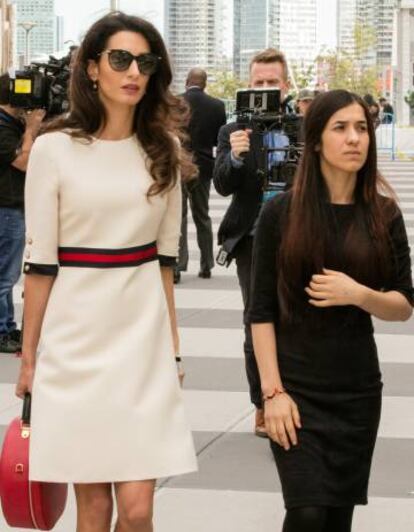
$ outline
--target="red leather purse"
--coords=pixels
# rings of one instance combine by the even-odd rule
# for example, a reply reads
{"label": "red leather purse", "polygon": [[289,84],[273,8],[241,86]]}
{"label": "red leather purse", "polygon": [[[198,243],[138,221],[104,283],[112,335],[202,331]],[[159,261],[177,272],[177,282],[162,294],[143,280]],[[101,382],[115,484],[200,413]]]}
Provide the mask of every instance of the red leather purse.
{"label": "red leather purse", "polygon": [[4,518],[10,527],[16,527],[40,530],[51,530],[55,525],[65,509],[67,494],[67,484],[38,482],[29,480],[29,456],[31,395],[26,393],[23,406],[23,413],[21,418],[15,418],[8,427],[5,437],[0,458],[0,496]]}

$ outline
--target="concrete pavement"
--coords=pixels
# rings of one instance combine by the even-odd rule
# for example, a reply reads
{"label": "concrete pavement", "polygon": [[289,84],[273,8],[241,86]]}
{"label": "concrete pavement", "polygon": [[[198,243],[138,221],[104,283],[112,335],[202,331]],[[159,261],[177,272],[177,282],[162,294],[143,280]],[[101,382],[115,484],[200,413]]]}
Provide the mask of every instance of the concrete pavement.
{"label": "concrete pavement", "polygon": [[[183,355],[187,372],[185,399],[199,458],[199,473],[161,481],[156,495],[155,532],[279,532],[284,514],[279,481],[268,443],[252,435],[253,409],[248,399],[242,350],[241,310],[242,306],[234,265],[227,269],[216,266],[211,281],[197,278],[198,264],[194,227],[190,226],[190,273],[184,274],[176,292]],[[356,509],[354,532],[411,532],[414,528],[414,319],[402,325],[376,321],[376,335],[385,386],[383,412],[371,479],[369,506]],[[414,163],[390,162],[383,160],[380,166],[397,190],[406,220],[411,245],[414,250]],[[20,402],[14,398],[13,392],[19,361],[9,355],[0,354],[0,443],[7,423],[20,412]],[[65,515],[55,528],[56,532],[74,532],[75,508],[72,494]],[[211,203],[213,222],[218,225],[229,201],[213,193]],[[0,532],[12,531],[4,522],[0,513]],[[21,305],[17,300],[17,311],[21,313]],[[20,293],[22,287],[16,287],[16,296]]]}

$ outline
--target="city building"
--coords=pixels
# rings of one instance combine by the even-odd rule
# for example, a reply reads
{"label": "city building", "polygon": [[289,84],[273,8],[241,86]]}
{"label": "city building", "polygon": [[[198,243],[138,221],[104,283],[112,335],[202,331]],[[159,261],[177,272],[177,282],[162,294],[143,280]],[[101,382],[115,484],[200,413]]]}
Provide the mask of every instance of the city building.
{"label": "city building", "polygon": [[338,50],[354,55],[355,51],[355,46],[354,31],[357,18],[357,0],[337,0],[337,43]]}
{"label": "city building", "polygon": [[376,30],[376,62],[379,67],[387,67],[391,65],[392,61],[393,38],[394,24],[394,13],[396,5],[396,0],[377,0],[374,13],[373,24]]}
{"label": "city building", "polygon": [[[362,68],[376,68],[378,72],[380,92],[389,96],[391,89],[390,83],[391,77],[392,49],[393,36],[395,0],[337,0],[337,33],[338,49],[352,56],[362,52],[361,63]],[[363,50],[357,50],[355,39],[355,28],[357,24],[365,30],[366,43]]]}
{"label": "city building", "polygon": [[393,64],[394,78],[392,100],[395,106],[397,121],[401,126],[414,125],[414,112],[405,101],[405,97],[414,90],[414,0],[399,0],[396,8],[394,30]]}
{"label": "city building", "polygon": [[294,66],[305,69],[314,63],[315,59],[319,52],[317,34],[317,0],[297,0],[293,3],[289,0],[234,0],[233,24],[234,34],[233,56],[235,73],[242,81],[247,79],[250,60],[255,53],[268,47],[278,48],[284,52],[291,68]]}
{"label": "city building", "polygon": [[272,40],[272,33],[275,37],[275,42],[278,42],[278,36],[272,31],[279,27],[276,14],[273,10],[274,6],[274,0],[234,0],[233,9],[233,59],[235,76],[242,80],[248,79],[250,61],[253,55],[258,51],[269,47]]}
{"label": "city building", "polygon": [[216,69],[223,55],[221,47],[223,40],[219,37],[223,32],[221,11],[223,7],[223,0],[164,0],[164,17],[165,22],[164,35],[172,62],[173,72],[173,90],[177,92],[183,92],[185,87],[185,81],[189,70],[194,67],[199,67],[204,69],[210,74]]}
{"label": "city building", "polygon": [[317,31],[318,21],[318,12],[316,0],[297,0],[293,2],[290,0],[279,0],[279,5],[277,9],[279,14],[278,20],[279,26],[278,32],[279,40],[278,46],[285,54],[292,70],[305,71],[311,66],[315,64],[315,60],[319,52]]}
{"label": "city building", "polygon": [[[17,52],[18,56],[24,56],[26,52],[26,37],[29,41],[29,46],[30,58],[34,58],[52,54],[55,50],[55,25],[56,27],[55,17],[54,0],[16,0],[17,14]],[[21,24],[29,22],[36,24],[31,31],[27,33],[21,25]]]}
{"label": "city building", "polygon": [[14,5],[5,0],[0,0],[0,72],[2,73],[8,70],[13,65],[15,46],[15,12]]}

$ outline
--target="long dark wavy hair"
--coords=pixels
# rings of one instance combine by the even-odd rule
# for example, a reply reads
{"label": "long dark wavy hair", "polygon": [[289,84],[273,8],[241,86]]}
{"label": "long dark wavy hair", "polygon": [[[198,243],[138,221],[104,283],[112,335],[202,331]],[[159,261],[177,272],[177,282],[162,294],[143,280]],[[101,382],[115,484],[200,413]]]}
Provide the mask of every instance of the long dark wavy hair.
{"label": "long dark wavy hair", "polygon": [[390,246],[387,226],[397,210],[394,192],[378,171],[375,132],[368,108],[364,101],[357,95],[344,90],[334,90],[320,95],[312,102],[305,119],[304,128],[304,150],[295,179],[288,208],[286,230],[282,236],[278,267],[278,291],[282,316],[289,321],[294,313],[295,300],[304,299],[304,289],[313,274],[321,273],[326,264],[327,253],[332,253],[332,229],[329,214],[331,207],[328,188],[321,171],[320,148],[323,131],[332,115],[341,109],[355,103],[362,107],[368,125],[369,145],[366,161],[357,174],[356,186],[354,192],[355,215],[345,239],[343,255],[345,257],[347,273],[360,282],[375,283],[379,279],[387,278],[390,273]]}
{"label": "long dark wavy hair", "polygon": [[72,71],[69,91],[70,109],[68,116],[59,118],[48,125],[46,131],[66,130],[73,138],[82,138],[92,142],[92,136],[106,124],[107,118],[106,111],[87,73],[89,60],[99,61],[99,54],[106,48],[109,37],[121,31],[129,31],[141,34],[149,43],[150,51],[161,58],[157,72],[150,76],[145,94],[136,107],[134,121],[134,131],[148,157],[148,169],[154,180],[148,191],[148,196],[159,194],[171,188],[176,182],[178,174],[185,180],[197,174],[197,169],[192,163],[189,154],[182,148],[178,148],[177,137],[181,141],[185,140],[184,129],[188,122],[189,113],[188,108],[183,99],[173,96],[169,89],[172,78],[172,72],[166,48],[161,36],[154,26],[144,19],[119,12],[114,12],[103,17],[93,24],[86,34],[76,56]]}

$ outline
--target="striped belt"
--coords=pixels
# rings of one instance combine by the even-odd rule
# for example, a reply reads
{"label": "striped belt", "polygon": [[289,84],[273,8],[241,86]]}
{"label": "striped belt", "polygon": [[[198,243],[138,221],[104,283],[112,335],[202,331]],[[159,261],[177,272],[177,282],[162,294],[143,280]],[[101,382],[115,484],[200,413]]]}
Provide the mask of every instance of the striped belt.
{"label": "striped belt", "polygon": [[118,249],[87,248],[79,247],[59,247],[58,254],[60,266],[95,268],[113,268],[138,266],[144,263],[156,260],[158,259],[156,241],[145,245],[135,247]]}

